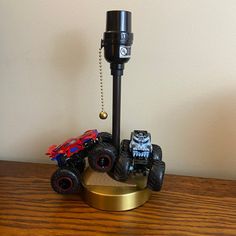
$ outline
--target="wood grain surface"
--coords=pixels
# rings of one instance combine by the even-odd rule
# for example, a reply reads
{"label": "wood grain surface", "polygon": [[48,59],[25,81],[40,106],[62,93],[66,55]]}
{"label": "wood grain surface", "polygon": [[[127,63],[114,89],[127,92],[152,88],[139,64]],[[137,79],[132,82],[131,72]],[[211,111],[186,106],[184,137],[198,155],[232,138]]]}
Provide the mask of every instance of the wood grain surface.
{"label": "wood grain surface", "polygon": [[178,235],[182,236],[189,235],[193,236],[202,235],[236,235],[236,181],[221,180],[170,175],[166,175],[163,190],[153,194],[149,202],[135,210],[123,212],[109,212],[97,210],[90,207],[81,200],[79,195],[64,196],[54,193],[50,186],[49,180],[52,173],[56,167],[52,165],[0,161],[0,236],[37,235],[61,235],[65,236],[70,235],[161,235]]}

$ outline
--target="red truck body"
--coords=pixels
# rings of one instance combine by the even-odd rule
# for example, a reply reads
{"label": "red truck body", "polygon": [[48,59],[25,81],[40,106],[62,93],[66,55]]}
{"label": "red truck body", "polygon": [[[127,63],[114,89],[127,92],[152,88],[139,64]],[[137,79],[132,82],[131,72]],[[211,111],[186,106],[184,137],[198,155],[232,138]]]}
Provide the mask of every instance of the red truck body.
{"label": "red truck body", "polygon": [[73,154],[78,153],[86,148],[88,143],[95,142],[96,142],[98,136],[98,132],[95,128],[94,130],[89,130],[87,131],[82,135],[78,137],[69,139],[63,143],[59,145],[53,145],[49,147],[46,153],[46,155],[47,155],[53,160],[57,159],[57,157],[62,156],[62,155],[67,157],[68,158],[72,156]]}

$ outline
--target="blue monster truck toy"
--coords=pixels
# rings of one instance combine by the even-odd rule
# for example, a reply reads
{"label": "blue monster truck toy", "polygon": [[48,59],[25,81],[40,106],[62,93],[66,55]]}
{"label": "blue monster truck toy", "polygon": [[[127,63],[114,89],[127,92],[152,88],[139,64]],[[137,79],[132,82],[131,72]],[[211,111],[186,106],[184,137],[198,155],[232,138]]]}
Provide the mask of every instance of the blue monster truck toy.
{"label": "blue monster truck toy", "polygon": [[114,179],[121,181],[126,181],[131,173],[134,174],[141,174],[145,176],[148,175],[147,182],[147,187],[154,191],[160,191],[162,186],[165,170],[165,164],[162,160],[162,151],[159,145],[151,144],[151,135],[146,131],[140,130],[136,130],[131,133],[131,140],[124,139],[121,144],[120,156],[115,165],[114,170]]}

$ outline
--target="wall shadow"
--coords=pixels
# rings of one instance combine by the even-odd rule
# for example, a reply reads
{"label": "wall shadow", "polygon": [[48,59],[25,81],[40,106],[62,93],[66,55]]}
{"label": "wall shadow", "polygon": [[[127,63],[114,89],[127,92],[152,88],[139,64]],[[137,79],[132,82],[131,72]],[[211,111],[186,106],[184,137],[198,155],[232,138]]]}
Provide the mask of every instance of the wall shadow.
{"label": "wall shadow", "polygon": [[161,132],[165,133],[164,127],[168,128],[167,133],[172,135],[168,137],[163,135],[164,160],[166,152],[166,159],[169,173],[198,176],[205,176],[219,178],[225,178],[236,179],[236,101],[236,93],[233,91],[221,91],[221,93],[203,98],[197,98],[199,100],[186,102],[180,107],[174,108],[163,118]]}

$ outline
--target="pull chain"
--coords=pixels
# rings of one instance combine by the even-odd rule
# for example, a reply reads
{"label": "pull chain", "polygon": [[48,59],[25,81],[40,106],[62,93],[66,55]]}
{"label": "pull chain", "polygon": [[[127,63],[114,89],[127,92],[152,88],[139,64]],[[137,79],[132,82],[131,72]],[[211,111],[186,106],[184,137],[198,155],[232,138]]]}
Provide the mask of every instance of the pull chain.
{"label": "pull chain", "polygon": [[99,70],[100,86],[100,90],[101,106],[101,112],[99,114],[99,118],[101,119],[105,119],[109,116],[108,115],[104,110],[104,97],[103,84],[103,80],[102,65],[102,48],[99,48]]}

